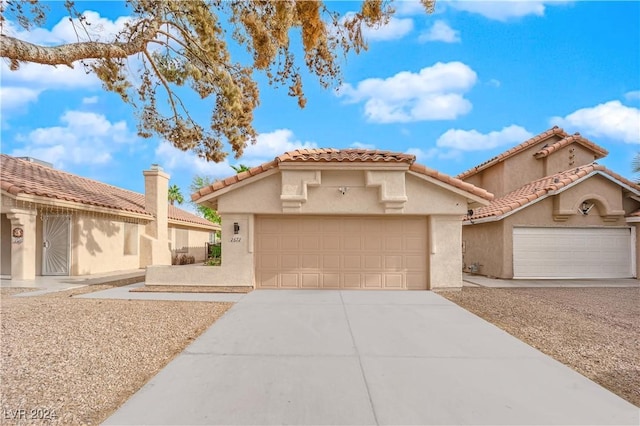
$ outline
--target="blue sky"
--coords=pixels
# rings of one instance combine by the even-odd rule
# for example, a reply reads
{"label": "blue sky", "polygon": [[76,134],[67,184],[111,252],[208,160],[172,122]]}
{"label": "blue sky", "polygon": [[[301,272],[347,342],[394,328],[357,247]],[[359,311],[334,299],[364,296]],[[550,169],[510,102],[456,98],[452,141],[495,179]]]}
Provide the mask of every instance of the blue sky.
{"label": "blue sky", "polygon": [[[258,73],[262,98],[253,123],[260,134],[257,144],[247,148],[242,159],[229,158],[223,164],[207,163],[192,154],[179,151],[161,140],[137,138],[133,111],[113,94],[104,92],[96,78],[85,74],[81,66],[72,68],[28,65],[13,73],[2,63],[0,94],[2,111],[1,152],[13,155],[26,155],[52,162],[57,168],[139,192],[144,190],[142,171],[154,163],[161,164],[188,199],[188,187],[195,174],[221,179],[234,173],[230,166],[241,163],[252,166],[270,160],[285,151],[303,147],[362,147],[413,153],[421,163],[454,176],[557,124],[571,133],[578,132],[609,151],[609,156],[598,161],[617,173],[635,179],[630,166],[640,144],[640,2],[534,1],[438,1],[435,13],[427,16],[416,2],[395,2],[397,13],[387,27],[366,31],[370,49],[360,55],[350,54],[342,64],[344,85],[338,90],[323,90],[311,76],[304,81],[308,104],[302,111],[284,89],[270,88]],[[36,43],[51,44],[76,40],[72,28],[60,13],[62,2],[51,2],[52,13],[46,27],[22,36]],[[128,13],[120,2],[78,2],[103,35],[118,28]],[[206,124],[211,103],[185,98],[195,115]],[[346,13],[359,7],[356,2],[334,1],[328,6]]]}

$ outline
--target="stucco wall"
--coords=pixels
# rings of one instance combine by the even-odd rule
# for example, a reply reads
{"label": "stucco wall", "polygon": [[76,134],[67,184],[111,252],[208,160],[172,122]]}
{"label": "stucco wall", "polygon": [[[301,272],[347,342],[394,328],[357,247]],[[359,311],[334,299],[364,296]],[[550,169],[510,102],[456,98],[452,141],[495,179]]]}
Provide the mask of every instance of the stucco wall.
{"label": "stucco wall", "polygon": [[0,217],[0,255],[1,261],[0,270],[0,274],[5,275],[11,275],[11,239],[12,241],[11,232],[11,221],[7,218],[6,214],[1,214]]}
{"label": "stucco wall", "polygon": [[503,277],[504,247],[502,227],[503,229],[503,222],[490,222],[490,223],[471,225],[464,225],[462,228],[462,239],[464,247],[463,262],[466,272],[472,264],[477,263],[479,266],[478,274],[495,277]]}
{"label": "stucco wall", "polygon": [[[139,246],[136,254],[124,254],[125,237],[124,232],[124,223],[106,218],[100,218],[84,215],[76,215],[72,221],[72,262],[71,275],[81,275],[101,273],[120,270],[135,269],[139,267]],[[138,225],[138,235],[142,234],[144,226]]]}
{"label": "stucco wall", "polygon": [[[169,239],[172,249],[172,256],[179,256],[183,255],[194,256],[196,262],[203,262],[206,258],[206,249],[205,244],[209,242],[210,237],[209,234],[213,231],[203,230],[199,230],[178,225],[170,225],[168,233]],[[185,250],[176,246],[177,240],[177,234],[178,230],[182,230],[188,232],[188,246]]]}
{"label": "stucco wall", "polygon": [[595,159],[593,152],[577,143],[573,143],[553,153],[540,161],[545,161],[545,175],[547,176],[570,169],[573,167],[577,167],[592,163]]}
{"label": "stucco wall", "polygon": [[459,217],[445,216],[431,216],[429,219],[429,287],[430,289],[447,288],[457,288],[461,287],[462,279],[462,260],[460,255],[461,251],[461,221]]}

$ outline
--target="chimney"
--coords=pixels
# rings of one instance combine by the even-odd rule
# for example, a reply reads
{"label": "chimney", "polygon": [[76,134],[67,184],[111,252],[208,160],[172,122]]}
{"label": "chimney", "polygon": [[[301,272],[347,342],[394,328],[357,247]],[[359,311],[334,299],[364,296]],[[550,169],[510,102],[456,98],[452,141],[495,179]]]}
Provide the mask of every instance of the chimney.
{"label": "chimney", "polygon": [[168,187],[169,175],[163,171],[162,167],[154,163],[150,169],[142,172],[145,178],[145,208],[149,213],[153,214],[155,219],[146,225],[146,234],[150,237],[157,240],[160,245],[168,248]]}

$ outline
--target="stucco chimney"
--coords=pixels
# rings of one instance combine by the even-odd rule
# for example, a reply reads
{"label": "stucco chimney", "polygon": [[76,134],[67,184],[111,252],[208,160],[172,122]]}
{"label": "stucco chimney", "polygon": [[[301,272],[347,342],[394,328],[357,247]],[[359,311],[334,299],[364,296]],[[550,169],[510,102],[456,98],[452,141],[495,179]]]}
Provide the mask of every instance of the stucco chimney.
{"label": "stucco chimney", "polygon": [[154,241],[151,258],[147,264],[156,265],[164,265],[171,264],[171,257],[169,248],[168,233],[168,186],[169,176],[158,164],[153,164],[150,169],[142,172],[145,178],[145,209],[154,216],[154,220],[150,221],[146,226],[145,231],[146,236]]}

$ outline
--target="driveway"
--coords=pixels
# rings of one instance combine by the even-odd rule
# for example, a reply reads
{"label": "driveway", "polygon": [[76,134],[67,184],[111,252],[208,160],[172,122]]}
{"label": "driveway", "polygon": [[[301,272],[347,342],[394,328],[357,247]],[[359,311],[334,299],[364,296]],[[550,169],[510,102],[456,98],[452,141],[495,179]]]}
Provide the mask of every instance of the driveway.
{"label": "driveway", "polygon": [[104,424],[497,424],[639,424],[640,410],[597,384],[436,294],[428,291],[401,292],[373,291],[277,291],[261,290],[247,294],[226,314],[112,415]]}

